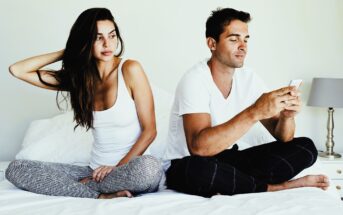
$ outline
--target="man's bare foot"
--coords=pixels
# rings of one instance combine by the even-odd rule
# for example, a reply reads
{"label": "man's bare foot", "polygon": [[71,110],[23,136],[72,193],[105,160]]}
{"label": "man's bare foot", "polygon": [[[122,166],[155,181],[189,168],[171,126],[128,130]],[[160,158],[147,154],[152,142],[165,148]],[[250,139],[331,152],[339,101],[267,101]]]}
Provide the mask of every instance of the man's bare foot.
{"label": "man's bare foot", "polygon": [[120,197],[126,197],[130,198],[133,197],[131,193],[129,191],[125,190],[121,191],[119,191],[115,193],[107,194],[100,194],[98,197],[98,199],[110,199]]}
{"label": "man's bare foot", "polygon": [[329,181],[326,175],[308,175],[303,177],[289,181],[285,182],[280,184],[268,185],[267,191],[276,191],[288,189],[303,187],[317,187],[322,189],[325,190],[327,189],[329,185]]}
{"label": "man's bare foot", "polygon": [[87,177],[82,179],[79,181],[79,182],[83,184],[85,184],[89,182],[89,181],[93,179],[91,177]]}

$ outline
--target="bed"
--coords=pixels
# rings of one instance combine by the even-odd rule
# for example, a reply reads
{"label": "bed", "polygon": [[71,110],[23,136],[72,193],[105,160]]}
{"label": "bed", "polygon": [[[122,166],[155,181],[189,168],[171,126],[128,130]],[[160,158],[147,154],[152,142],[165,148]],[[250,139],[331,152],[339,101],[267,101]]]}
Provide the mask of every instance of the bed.
{"label": "bed", "polygon": [[343,204],[338,197],[333,196],[329,192],[314,188],[304,188],[267,193],[244,194],[232,196],[222,196],[218,195],[211,198],[206,198],[178,193],[170,190],[165,190],[157,193],[147,194],[129,199],[125,198],[120,198],[109,200],[86,199],[66,197],[56,197],[40,195],[20,190],[15,187],[7,181],[0,182],[0,214],[3,215],[11,214],[15,215],[28,214],[51,214],[49,215],[66,214],[98,215],[107,214],[139,214],[143,215],[160,214],[243,214],[276,214],[280,215],[284,214],[321,215],[325,214],[336,215],[343,215]]}
{"label": "bed", "polygon": [[[326,191],[316,188],[302,188],[273,192],[245,194],[230,196],[216,195],[211,198],[207,198],[179,193],[171,190],[165,189],[158,192],[130,198],[119,198],[108,200],[74,198],[70,197],[58,197],[41,195],[20,190],[6,180],[0,182],[0,215],[49,214],[80,214],[84,215],[119,214],[195,214],[235,214],[239,215],[252,214],[284,214],[321,215],[325,214],[330,215],[343,215],[343,202],[332,186]],[[91,132],[87,132],[80,127],[73,131],[72,112],[66,112],[48,119],[35,120],[30,125],[23,140],[22,147],[16,157],[18,159],[28,159],[84,165],[88,164],[92,139]],[[158,136],[146,153],[152,154],[159,157],[163,154],[165,139],[167,133],[169,110],[171,105],[172,97],[160,90],[154,89],[156,108]],[[322,167],[318,161],[313,166],[300,173],[297,177],[309,174],[317,174],[322,172]],[[260,138],[255,138],[254,141],[267,141],[265,135]]]}

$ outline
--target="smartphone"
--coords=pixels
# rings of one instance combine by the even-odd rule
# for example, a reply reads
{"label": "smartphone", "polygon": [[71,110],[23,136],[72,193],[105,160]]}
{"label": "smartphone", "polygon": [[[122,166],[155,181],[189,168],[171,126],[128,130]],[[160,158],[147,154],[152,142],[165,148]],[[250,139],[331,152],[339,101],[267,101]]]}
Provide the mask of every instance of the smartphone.
{"label": "smartphone", "polygon": [[294,86],[298,89],[302,82],[302,80],[300,79],[293,79],[295,80],[291,80],[289,84],[289,86]]}

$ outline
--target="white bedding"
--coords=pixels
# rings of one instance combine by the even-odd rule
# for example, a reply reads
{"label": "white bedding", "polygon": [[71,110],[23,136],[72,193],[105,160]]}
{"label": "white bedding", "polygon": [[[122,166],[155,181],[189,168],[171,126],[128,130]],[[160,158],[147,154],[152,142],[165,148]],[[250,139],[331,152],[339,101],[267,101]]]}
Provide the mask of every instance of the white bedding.
{"label": "white bedding", "polygon": [[[328,191],[315,188],[304,188],[268,193],[262,193],[244,194],[232,196],[215,196],[211,198],[206,198],[178,193],[168,190],[129,199],[125,198],[120,198],[108,200],[87,199],[67,197],[55,197],[36,194],[21,190],[5,180],[0,182],[0,215],[22,215],[26,214],[33,215],[43,214],[48,215],[61,214],[65,215],[74,214],[86,215],[147,214],[151,215],[174,214],[222,214],[243,215],[254,214],[290,215],[294,214],[309,215],[343,215],[343,204],[334,188],[330,187]],[[88,164],[92,138],[90,134],[79,128],[74,132],[74,125],[72,121],[72,114],[68,112],[49,119],[39,120],[32,122],[25,135],[22,147],[16,158],[77,164]],[[163,154],[168,123],[169,107],[173,97],[161,90],[153,90],[156,103],[156,110],[158,130],[159,135],[149,149],[150,153],[159,158]],[[309,174],[318,174],[322,172],[320,164],[316,162],[312,167],[300,173],[297,177]],[[261,135],[261,139],[255,137],[248,142],[254,143],[254,141],[266,142],[269,137]]]}
{"label": "white bedding", "polygon": [[293,214],[310,215],[343,215],[343,202],[336,196],[317,188],[301,188],[276,192],[245,194],[230,196],[222,196],[218,195],[211,198],[206,198],[178,193],[170,190],[154,193],[132,198],[120,198],[108,200],[88,199],[65,197],[55,197],[36,194],[20,190],[7,181],[0,182],[0,215],[7,215],[42,214],[46,215],[65,214],[100,215],[131,214],[149,215],[154,214],[227,214],[241,215],[256,214],[289,215]]}

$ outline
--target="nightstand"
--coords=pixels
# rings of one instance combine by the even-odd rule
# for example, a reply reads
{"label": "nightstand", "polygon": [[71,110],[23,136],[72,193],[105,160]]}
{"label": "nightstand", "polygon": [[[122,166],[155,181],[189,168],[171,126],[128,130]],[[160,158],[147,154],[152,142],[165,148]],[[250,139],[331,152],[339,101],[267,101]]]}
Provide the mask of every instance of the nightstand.
{"label": "nightstand", "polygon": [[321,157],[318,157],[323,167],[323,173],[327,175],[331,180],[331,182],[332,184],[340,195],[343,200],[343,158],[334,159],[330,159]]}
{"label": "nightstand", "polygon": [[0,181],[4,180],[5,178],[5,172],[10,162],[8,162],[0,161]]}

